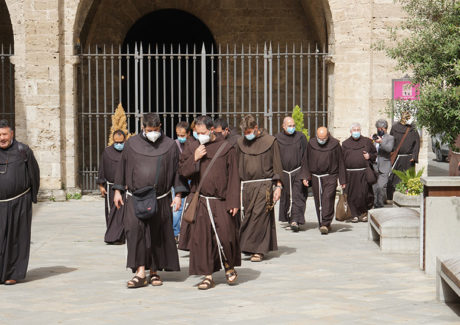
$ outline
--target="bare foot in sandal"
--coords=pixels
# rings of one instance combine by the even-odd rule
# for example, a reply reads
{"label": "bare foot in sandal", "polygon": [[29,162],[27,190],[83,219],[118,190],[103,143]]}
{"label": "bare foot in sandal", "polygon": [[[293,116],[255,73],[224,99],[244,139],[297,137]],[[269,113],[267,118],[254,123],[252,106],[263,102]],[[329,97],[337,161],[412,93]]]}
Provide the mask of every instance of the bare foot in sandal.
{"label": "bare foot in sandal", "polygon": [[132,279],[127,282],[127,288],[138,288],[146,286],[148,284],[147,279],[144,275],[144,277],[141,277],[137,275],[135,275]]}
{"label": "bare foot in sandal", "polygon": [[205,277],[199,285],[198,284],[198,289],[201,290],[207,290],[215,287],[215,283],[212,278],[213,277]]}
{"label": "bare foot in sandal", "polygon": [[157,273],[151,273],[150,276],[150,282],[152,286],[159,286],[163,285],[163,282],[160,277]]}
{"label": "bare foot in sandal", "polygon": [[225,274],[227,281],[228,284],[231,285],[235,284],[237,280],[238,276],[237,272],[233,268],[231,269],[226,270]]}
{"label": "bare foot in sandal", "polygon": [[260,253],[257,253],[252,255],[250,260],[252,261],[250,262],[261,262],[263,259],[264,255]]}

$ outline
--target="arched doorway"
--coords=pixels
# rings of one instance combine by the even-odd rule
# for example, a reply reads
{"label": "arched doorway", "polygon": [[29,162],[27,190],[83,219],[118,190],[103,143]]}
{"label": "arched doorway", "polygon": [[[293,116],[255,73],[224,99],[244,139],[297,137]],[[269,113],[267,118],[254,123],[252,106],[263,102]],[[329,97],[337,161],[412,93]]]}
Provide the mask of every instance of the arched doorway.
{"label": "arched doorway", "polygon": [[[201,52],[203,44],[207,53],[216,48],[215,40],[210,30],[200,19],[185,11],[174,9],[162,9],[148,14],[137,21],[127,33],[122,46],[123,53],[128,54],[138,53],[138,59],[124,61],[122,67],[123,84],[122,94],[127,94],[122,100],[123,105],[129,113],[139,112],[141,114],[147,112],[158,112],[163,120],[163,128],[166,134],[173,136],[176,123],[182,120],[189,120],[202,113],[201,83],[202,79],[201,62],[202,58],[198,56],[187,57],[187,54],[196,54]],[[217,89],[217,79],[213,71],[206,69],[206,93],[211,94],[213,89]],[[216,105],[216,97],[206,96],[206,111],[211,112],[211,107]],[[135,119],[130,119],[130,130],[136,130]],[[207,57],[206,62],[207,67],[211,65],[211,58]],[[139,78],[137,89],[135,78]],[[136,63],[139,67],[136,73]]]}
{"label": "arched doorway", "polygon": [[[110,115],[120,101],[127,110],[131,133],[139,131],[139,118],[142,112],[159,111],[167,135],[174,136],[174,124],[179,119],[189,121],[202,112],[201,98],[206,98],[204,111],[214,117],[221,116],[237,127],[242,115],[250,113],[256,116],[260,125],[267,128],[273,134],[277,132],[285,115],[291,114],[294,105],[300,105],[304,111],[305,125],[313,135],[317,126],[327,124],[330,70],[327,63],[330,23],[323,6],[328,0],[294,1],[284,10],[273,8],[269,10],[260,4],[250,4],[251,8],[238,8],[249,4],[235,3],[224,9],[215,2],[197,2],[165,0],[162,4],[146,0],[125,3],[123,10],[108,0],[82,0],[82,17],[77,16],[75,35],[80,61],[78,68],[79,158],[83,189],[96,189],[95,183],[100,155],[106,144],[111,122]],[[190,44],[206,43],[204,75],[200,72],[201,46],[194,54]],[[197,32],[180,35],[180,28],[189,33],[190,25],[207,27]],[[189,44],[189,52],[185,54],[184,44]],[[162,42],[170,43],[163,50]],[[210,50],[208,44],[214,44]]]}
{"label": "arched doorway", "polygon": [[5,119],[9,121],[10,125],[14,125],[15,121],[14,74],[14,67],[10,62],[10,58],[13,54],[14,46],[13,30],[9,13],[5,0],[0,0],[0,119]]}

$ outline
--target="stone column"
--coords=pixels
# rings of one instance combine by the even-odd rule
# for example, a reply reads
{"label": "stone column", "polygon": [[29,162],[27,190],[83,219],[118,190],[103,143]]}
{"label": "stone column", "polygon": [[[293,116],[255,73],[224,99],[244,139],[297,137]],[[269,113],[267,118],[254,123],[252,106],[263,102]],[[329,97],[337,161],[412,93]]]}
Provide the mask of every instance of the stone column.
{"label": "stone column", "polygon": [[58,0],[25,0],[23,10],[25,24],[24,37],[25,48],[24,57],[20,65],[16,65],[16,83],[19,106],[24,108],[23,115],[18,113],[19,124],[28,141],[24,141],[31,146],[40,165],[41,176],[40,197],[55,200],[65,199],[65,194],[62,190],[61,142],[60,80],[59,25]]}

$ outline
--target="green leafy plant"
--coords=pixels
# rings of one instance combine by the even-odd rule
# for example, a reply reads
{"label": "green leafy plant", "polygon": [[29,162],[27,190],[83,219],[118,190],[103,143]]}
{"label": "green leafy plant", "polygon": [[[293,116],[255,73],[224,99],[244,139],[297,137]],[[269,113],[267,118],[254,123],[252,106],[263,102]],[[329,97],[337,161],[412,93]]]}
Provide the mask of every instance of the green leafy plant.
{"label": "green leafy plant", "polygon": [[81,199],[82,196],[81,193],[76,192],[74,193],[67,193],[66,196],[67,200],[73,199],[77,200]]}
{"label": "green leafy plant", "polygon": [[303,133],[307,139],[308,141],[310,137],[308,133],[308,129],[304,128],[304,116],[302,112],[300,107],[297,105],[296,105],[293,110],[292,119],[293,117],[296,127],[296,131],[299,131]]}
{"label": "green leafy plant", "polygon": [[390,42],[381,44],[380,49],[385,50],[387,55],[396,61],[396,68],[404,73],[410,73],[412,82],[419,85],[420,96],[416,104],[417,112],[415,116],[418,126],[426,128],[430,134],[442,134],[442,140],[454,149],[455,140],[460,132],[460,31],[460,1],[432,0],[397,0],[407,14],[405,20],[396,28],[390,31]]}
{"label": "green leafy plant", "polygon": [[397,176],[398,176],[401,181],[396,186],[396,190],[401,193],[408,195],[420,195],[423,191],[423,185],[420,178],[423,174],[424,168],[415,173],[415,169],[416,168],[412,167],[405,171],[405,172],[397,170],[391,171]]}

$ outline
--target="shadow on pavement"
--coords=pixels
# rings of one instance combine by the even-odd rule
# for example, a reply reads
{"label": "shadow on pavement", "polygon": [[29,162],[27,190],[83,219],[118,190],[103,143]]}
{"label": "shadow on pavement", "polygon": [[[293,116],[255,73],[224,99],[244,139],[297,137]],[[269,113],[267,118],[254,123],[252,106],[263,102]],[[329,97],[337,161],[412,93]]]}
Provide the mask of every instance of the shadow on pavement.
{"label": "shadow on pavement", "polygon": [[282,255],[289,255],[294,253],[298,250],[296,248],[284,246],[279,246],[277,251],[273,251],[268,253],[264,258],[263,260],[270,260],[273,258],[278,258]]}
{"label": "shadow on pavement", "polygon": [[62,274],[69,273],[77,270],[79,268],[70,268],[63,266],[51,266],[49,267],[41,267],[29,270],[27,273],[26,279],[22,282],[27,282],[39,280],[44,279]]}
{"label": "shadow on pavement", "polygon": [[160,272],[159,274],[161,277],[163,281],[172,282],[184,282],[189,276],[189,267],[181,267],[181,271],[179,272]]}

